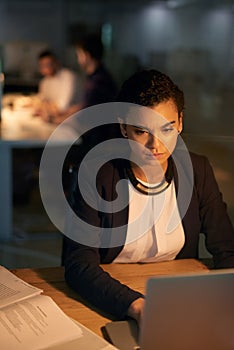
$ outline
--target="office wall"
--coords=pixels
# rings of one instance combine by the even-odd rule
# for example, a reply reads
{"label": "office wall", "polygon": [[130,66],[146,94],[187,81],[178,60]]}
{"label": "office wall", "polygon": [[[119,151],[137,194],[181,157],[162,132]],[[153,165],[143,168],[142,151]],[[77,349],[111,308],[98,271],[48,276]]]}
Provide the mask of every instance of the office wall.
{"label": "office wall", "polygon": [[149,56],[153,53],[167,53],[179,48],[185,48],[189,50],[203,50],[208,52],[210,56],[209,67],[213,68],[218,74],[220,79],[227,78],[234,69],[234,16],[230,5],[224,6],[219,5],[214,7],[203,7],[199,1],[198,4],[172,8],[161,4],[157,5],[133,6],[116,6],[105,3],[98,5],[93,1],[89,2],[56,0],[36,0],[32,1],[26,0],[0,0],[0,45],[14,41],[31,41],[46,42],[63,56],[65,48],[69,45],[69,26],[75,23],[81,23],[91,27],[97,24],[110,23],[113,35],[112,47],[117,53],[137,55],[143,64],[149,64]]}
{"label": "office wall", "polygon": [[54,1],[49,0],[47,1],[34,0],[36,1],[20,0],[19,1],[13,0],[0,0],[0,43],[3,44],[14,41],[46,41],[54,47],[58,49],[64,48],[65,40],[65,36],[64,31],[66,23],[64,21],[66,17],[66,11],[64,11],[63,2],[62,0]]}

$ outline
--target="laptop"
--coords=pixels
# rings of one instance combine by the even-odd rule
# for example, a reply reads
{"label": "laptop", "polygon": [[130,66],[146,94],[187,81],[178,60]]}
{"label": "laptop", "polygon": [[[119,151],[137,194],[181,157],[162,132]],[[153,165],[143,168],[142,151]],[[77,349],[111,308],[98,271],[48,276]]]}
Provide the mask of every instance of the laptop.
{"label": "laptop", "polygon": [[104,337],[121,350],[230,350],[234,350],[234,269],[227,269],[193,274],[186,274],[174,276],[162,276],[151,278],[147,281],[146,292],[146,300],[142,323],[140,330],[134,320],[110,322],[102,329]]}

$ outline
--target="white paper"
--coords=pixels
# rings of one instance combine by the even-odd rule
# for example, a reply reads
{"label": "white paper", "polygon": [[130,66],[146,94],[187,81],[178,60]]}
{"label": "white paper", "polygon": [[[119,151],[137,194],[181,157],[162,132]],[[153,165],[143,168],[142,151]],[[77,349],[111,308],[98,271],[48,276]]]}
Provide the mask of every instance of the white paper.
{"label": "white paper", "polygon": [[19,278],[2,266],[0,266],[0,308],[4,307],[13,303],[17,301],[23,300],[27,298],[32,296],[41,294],[42,290],[35,287],[27,283],[21,279]]}
{"label": "white paper", "polygon": [[43,295],[39,295],[17,303],[8,306],[0,310],[0,323],[1,345],[1,350],[36,350],[45,348],[55,344],[63,343],[78,338],[82,336],[82,329],[67,316],[63,312],[51,298]]}
{"label": "white paper", "polygon": [[2,266],[0,266],[0,334],[1,350],[37,350],[46,348],[56,344],[61,344],[82,337],[82,329],[70,319],[57,305],[50,297],[41,295],[42,290],[31,285],[19,278]]}

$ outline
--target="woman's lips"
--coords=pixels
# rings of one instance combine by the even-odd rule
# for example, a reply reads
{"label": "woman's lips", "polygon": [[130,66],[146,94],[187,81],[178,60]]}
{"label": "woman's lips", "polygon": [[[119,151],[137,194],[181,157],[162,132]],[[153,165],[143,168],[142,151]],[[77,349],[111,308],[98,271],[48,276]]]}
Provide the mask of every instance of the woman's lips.
{"label": "woman's lips", "polygon": [[163,153],[148,153],[147,152],[146,157],[149,158],[156,159],[154,158],[159,159],[163,157]]}

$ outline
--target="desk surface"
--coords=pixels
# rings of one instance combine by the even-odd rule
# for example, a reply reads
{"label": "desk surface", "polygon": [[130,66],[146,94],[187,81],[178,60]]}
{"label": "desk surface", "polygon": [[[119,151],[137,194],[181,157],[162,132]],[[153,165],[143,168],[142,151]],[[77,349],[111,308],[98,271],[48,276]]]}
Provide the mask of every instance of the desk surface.
{"label": "desk surface", "polygon": [[25,143],[30,141],[33,146],[33,143],[40,142],[45,144],[47,140],[54,130],[55,126],[49,123],[45,122],[39,117],[33,117],[32,109],[28,108],[24,108],[15,110],[8,108],[3,108],[2,113],[1,129],[0,142],[14,142],[15,144],[19,143]]}
{"label": "desk surface", "polygon": [[[12,270],[12,272],[25,281],[43,290],[45,294],[51,296],[53,299],[65,313],[99,335],[101,335],[101,327],[105,325],[110,320],[106,317],[98,313],[94,308],[90,308],[84,305],[78,295],[68,287],[64,280],[64,271],[62,267],[51,267],[53,268],[21,269]],[[102,265],[103,269],[122,282],[126,284],[130,287],[144,293],[146,280],[150,277],[158,275],[164,275],[197,272],[209,272],[208,268],[197,260],[189,259],[184,260],[176,260],[168,262],[145,264],[118,264]]]}

